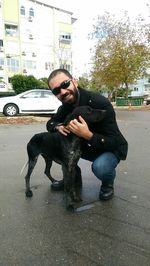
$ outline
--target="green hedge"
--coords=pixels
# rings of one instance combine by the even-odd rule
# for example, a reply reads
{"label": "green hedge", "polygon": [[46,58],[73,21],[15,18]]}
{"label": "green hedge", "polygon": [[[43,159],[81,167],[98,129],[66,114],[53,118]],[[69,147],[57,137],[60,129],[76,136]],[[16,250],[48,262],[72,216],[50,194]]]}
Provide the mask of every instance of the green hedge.
{"label": "green hedge", "polygon": [[138,97],[136,98],[130,98],[126,99],[122,98],[117,98],[116,101],[116,105],[119,106],[131,106],[129,105],[134,106],[141,106],[143,104],[144,98],[142,97]]}
{"label": "green hedge", "polygon": [[17,94],[14,92],[0,92],[0,99],[2,97],[15,96]]}

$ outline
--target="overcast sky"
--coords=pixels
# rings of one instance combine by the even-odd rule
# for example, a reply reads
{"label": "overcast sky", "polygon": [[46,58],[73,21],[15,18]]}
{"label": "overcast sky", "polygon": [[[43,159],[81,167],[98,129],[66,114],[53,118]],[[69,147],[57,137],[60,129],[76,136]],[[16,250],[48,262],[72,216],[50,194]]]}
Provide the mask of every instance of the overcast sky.
{"label": "overcast sky", "polygon": [[87,1],[77,0],[48,0],[49,3],[53,3],[53,5],[56,5],[62,8],[67,9],[74,12],[77,16],[78,15],[85,17],[93,16],[93,14],[99,14],[105,12],[103,11],[108,11],[114,13],[118,13],[124,10],[127,10],[133,14],[135,13],[136,14],[141,12],[145,12],[147,8],[146,9],[146,4],[149,3],[149,0],[102,0],[103,1],[97,0],[91,0]]}
{"label": "overcast sky", "polygon": [[88,65],[90,61],[89,56],[90,55],[89,50],[91,44],[88,42],[87,37],[88,33],[92,31],[92,26],[94,23],[94,18],[96,19],[98,15],[102,15],[106,10],[110,13],[120,17],[123,15],[124,11],[128,11],[128,13],[131,18],[135,18],[140,14],[146,19],[150,20],[150,8],[146,7],[148,3],[150,6],[150,0],[101,0],[91,0],[87,1],[77,0],[47,0],[49,4],[74,12],[73,16],[77,18],[76,25],[75,23],[76,28],[75,35],[76,39],[75,41],[75,45],[73,48],[73,57],[75,66],[73,71],[77,72],[77,76],[87,71]]}

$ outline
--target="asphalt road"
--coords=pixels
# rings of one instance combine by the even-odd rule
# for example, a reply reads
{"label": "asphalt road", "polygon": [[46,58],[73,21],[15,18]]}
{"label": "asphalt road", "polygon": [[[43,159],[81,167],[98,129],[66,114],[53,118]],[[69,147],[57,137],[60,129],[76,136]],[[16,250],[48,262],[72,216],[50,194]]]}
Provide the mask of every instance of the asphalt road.
{"label": "asphalt road", "polygon": [[[5,266],[58,266],[135,266],[150,266],[150,144],[150,111],[135,111],[121,110],[116,112],[119,126],[129,143],[129,151],[127,160],[120,163],[117,169],[117,174],[115,186],[115,196],[111,201],[105,202],[98,201],[98,196],[100,184],[96,177],[91,173],[90,166],[90,162],[80,160],[80,164],[83,178],[82,204],[76,213],[70,213],[66,211],[64,204],[63,192],[55,192],[51,191],[49,181],[43,172],[44,168],[44,161],[40,156],[31,179],[31,183],[34,195],[32,199],[26,199],[24,192],[25,191],[24,178],[26,170],[20,176],[20,171],[27,160],[26,145],[28,141],[34,133],[45,131],[45,122],[25,125],[0,125],[0,265]],[[58,180],[62,176],[60,167],[54,163],[52,169],[52,173]]]}

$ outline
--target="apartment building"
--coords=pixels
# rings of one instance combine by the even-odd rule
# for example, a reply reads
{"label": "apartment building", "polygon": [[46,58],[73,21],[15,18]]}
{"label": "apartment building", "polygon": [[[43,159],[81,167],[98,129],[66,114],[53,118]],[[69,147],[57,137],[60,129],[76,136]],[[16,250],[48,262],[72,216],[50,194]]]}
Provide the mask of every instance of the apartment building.
{"label": "apartment building", "polygon": [[73,13],[48,4],[48,1],[24,0],[0,0],[0,91],[5,91],[11,89],[11,77],[15,74],[33,75],[37,78],[48,77],[49,73],[55,68],[60,67],[68,69],[70,72],[72,69],[72,26],[75,20],[72,16]]}
{"label": "apartment building", "polygon": [[149,75],[142,78],[137,79],[137,82],[136,80],[135,84],[130,85],[131,92],[131,96],[135,97],[137,96],[141,96],[150,97],[150,84],[149,80],[150,70],[148,67],[147,71],[147,75]]}

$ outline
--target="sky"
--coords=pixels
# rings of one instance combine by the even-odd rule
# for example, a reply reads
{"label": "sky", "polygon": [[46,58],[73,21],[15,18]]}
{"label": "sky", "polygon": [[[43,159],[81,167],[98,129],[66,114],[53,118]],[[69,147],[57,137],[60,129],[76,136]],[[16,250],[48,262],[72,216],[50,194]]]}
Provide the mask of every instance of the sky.
{"label": "sky", "polygon": [[69,11],[73,12],[73,17],[78,18],[74,25],[74,33],[73,58],[74,66],[73,70],[75,75],[79,76],[89,71],[90,65],[90,54],[91,42],[87,38],[89,32],[92,32],[92,26],[98,15],[103,15],[106,10],[111,14],[113,14],[117,17],[121,17],[125,11],[128,11],[129,16],[134,19],[140,14],[146,19],[150,21],[150,8],[146,7],[148,3],[150,7],[150,0],[90,0],[86,1],[78,0],[47,0],[49,4],[62,8]]}

